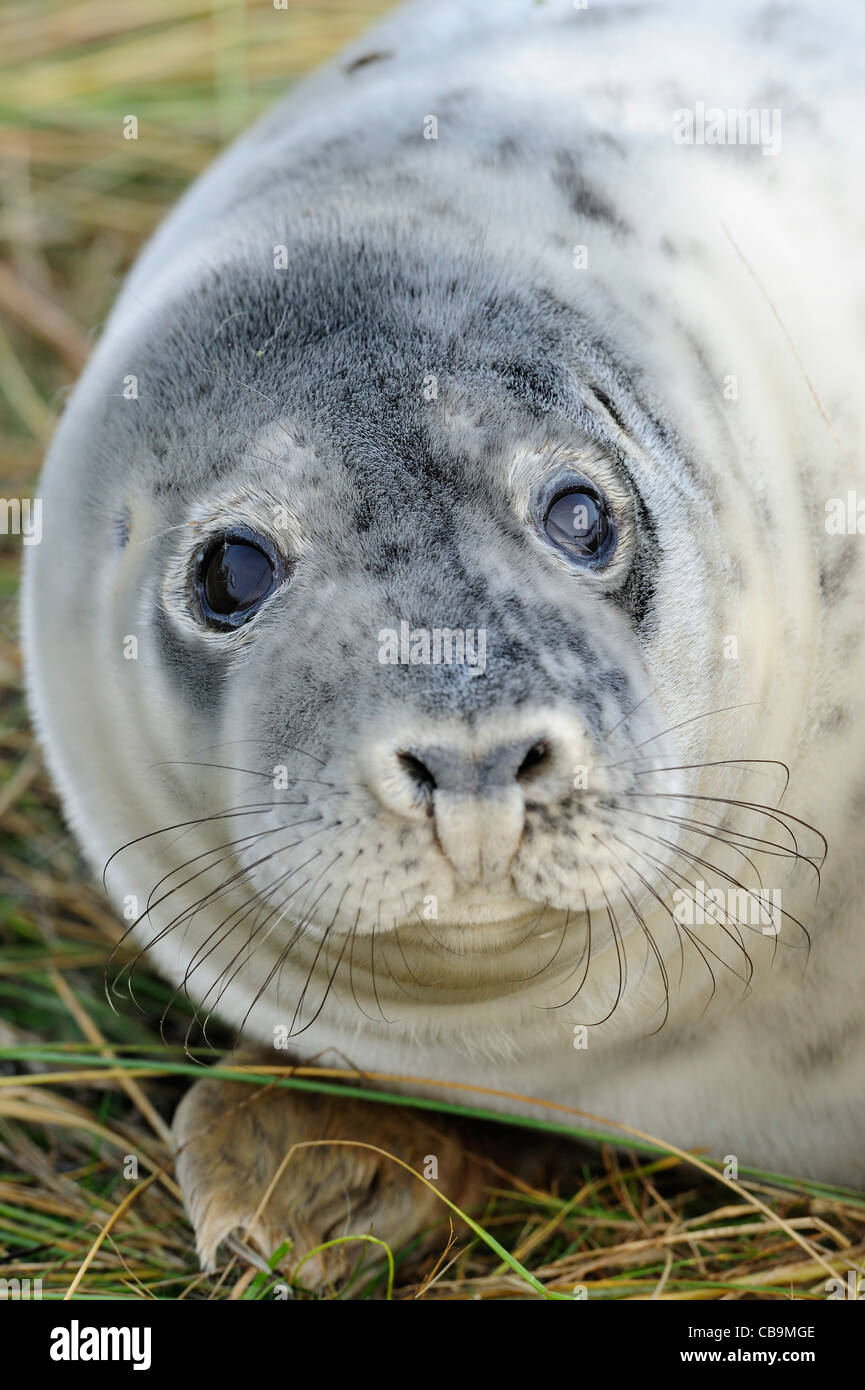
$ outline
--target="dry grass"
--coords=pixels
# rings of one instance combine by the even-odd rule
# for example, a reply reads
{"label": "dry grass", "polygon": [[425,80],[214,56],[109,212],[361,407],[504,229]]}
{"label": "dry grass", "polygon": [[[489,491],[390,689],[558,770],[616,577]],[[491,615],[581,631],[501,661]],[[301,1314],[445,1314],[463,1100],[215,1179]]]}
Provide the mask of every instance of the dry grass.
{"label": "dry grass", "polygon": [[[4,538],[0,560],[0,816],[0,1277],[42,1278],[44,1297],[202,1299],[272,1297],[272,1281],[238,1245],[216,1277],[201,1276],[165,1144],[166,1122],[194,1067],[179,1046],[187,1019],[177,1005],[161,1041],[157,1022],[171,992],[156,978],[138,975],[139,1013],[129,1001],[115,1015],[103,993],[106,947],[119,939],[119,927],[65,832],[27,726],[16,637],[17,540]],[[275,11],[269,0],[242,6],[227,0],[79,0],[36,6],[22,1],[0,12],[0,194],[0,384],[4,496],[30,495],[59,400],[86,358],[89,334],[104,315],[137,248],[167,207],[224,142],[303,71],[320,62],[387,5],[338,0]],[[568,1163],[541,1189],[509,1177],[507,1131],[497,1129],[487,1202],[474,1231],[459,1225],[451,1243],[449,1214],[443,1207],[439,1261],[404,1250],[397,1254],[395,1297],[441,1299],[571,1296],[575,1284],[603,1299],[822,1298],[829,1267],[842,1273],[865,1262],[865,1198],[756,1177],[731,1188],[675,1155],[603,1149],[591,1168]],[[385,1293],[384,1276],[360,1274],[355,1288],[371,1298]],[[123,141],[121,119],[131,112],[140,118],[141,139]],[[138,1180],[123,1175],[126,1155],[137,1158]]]}

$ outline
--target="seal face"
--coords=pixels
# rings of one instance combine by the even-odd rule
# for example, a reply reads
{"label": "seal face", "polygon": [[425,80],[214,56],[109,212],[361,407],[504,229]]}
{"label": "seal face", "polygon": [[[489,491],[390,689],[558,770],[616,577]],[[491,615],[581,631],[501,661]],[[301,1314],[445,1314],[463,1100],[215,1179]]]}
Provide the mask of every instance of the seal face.
{"label": "seal face", "polygon": [[[361,1067],[453,1078],[551,1098],[758,1164],[861,1180],[865,1141],[852,1067],[864,1057],[852,845],[862,819],[862,566],[860,545],[836,546],[823,526],[823,501],[848,486],[847,463],[789,339],[800,342],[854,453],[860,429],[852,365],[863,334],[845,266],[825,248],[817,283],[801,284],[800,212],[814,172],[832,195],[808,225],[809,245],[847,246],[857,135],[846,128],[844,45],[801,55],[811,13],[794,4],[799,31],[777,40],[800,66],[783,148],[677,144],[669,93],[683,90],[707,39],[676,4],[659,16],[614,5],[595,12],[511,4],[413,6],[384,28],[369,60],[350,54],[271,114],[200,182],[142,255],[65,414],[44,471],[44,541],[29,554],[25,614],[32,707],[72,824],[146,953],[198,1004],[264,1042],[282,1034],[313,1054],[335,1047]],[[729,6],[719,21],[741,73],[735,106],[759,104],[769,69],[745,5]],[[826,835],[841,847],[818,921],[812,903]],[[601,87],[595,75],[612,54],[618,83]]]}

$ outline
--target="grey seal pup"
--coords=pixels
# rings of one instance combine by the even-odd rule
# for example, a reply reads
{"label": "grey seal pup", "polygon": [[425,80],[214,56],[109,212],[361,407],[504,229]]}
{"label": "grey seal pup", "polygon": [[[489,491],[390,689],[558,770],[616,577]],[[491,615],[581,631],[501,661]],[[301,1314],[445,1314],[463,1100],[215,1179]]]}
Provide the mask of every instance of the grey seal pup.
{"label": "grey seal pup", "polygon": [[[289,96],[199,180],[141,254],[64,414],[43,473],[44,539],[28,553],[24,605],[29,693],[38,730],[72,827],[147,958],[194,1001],[201,1025],[214,1013],[278,1063],[307,1058],[416,1080],[423,1094],[466,1100],[458,1082],[487,1088],[487,1106],[531,1115],[536,1097],[748,1165],[842,1183],[865,1183],[862,854],[865,819],[865,576],[858,495],[863,355],[861,7],[591,3],[444,0],[409,6]],[[289,1146],[347,1132],[394,1142],[392,1113],[282,1092],[257,1111],[207,1079],[184,1100],[177,1121],[181,1176],[205,1262],[228,1232],[251,1222],[264,1250],[289,1231],[300,1249],[338,1229],[405,1237],[430,1217],[416,1180],[370,1151],[298,1149],[263,1216],[261,1198]],[[468,1191],[462,1147],[442,1126],[440,1183],[450,1193]],[[405,1120],[403,1153],[419,1164],[431,1142]]]}

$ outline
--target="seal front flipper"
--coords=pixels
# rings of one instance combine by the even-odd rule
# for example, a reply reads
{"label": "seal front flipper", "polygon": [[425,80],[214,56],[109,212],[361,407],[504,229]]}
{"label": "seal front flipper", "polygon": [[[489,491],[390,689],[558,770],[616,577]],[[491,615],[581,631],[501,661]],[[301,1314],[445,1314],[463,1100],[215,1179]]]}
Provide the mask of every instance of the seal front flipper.
{"label": "seal front flipper", "polygon": [[383,1259],[382,1247],[353,1237],[371,1235],[386,1243],[394,1253],[422,1232],[426,1244],[446,1246],[448,1208],[425,1183],[394,1161],[397,1157],[417,1173],[436,1172],[435,1188],[464,1210],[478,1203],[482,1173],[465,1148],[461,1132],[437,1116],[430,1121],[411,1109],[262,1085],[205,1078],[194,1085],[181,1102],[174,1121],[177,1173],[203,1268],[214,1270],[220,1245],[233,1233],[246,1240],[267,1259],[288,1239],[292,1246],[277,1267],[290,1274],[305,1256],[327,1241],[341,1242],[305,1261],[297,1279],[307,1289],[343,1283],[363,1258],[364,1270],[373,1270]]}

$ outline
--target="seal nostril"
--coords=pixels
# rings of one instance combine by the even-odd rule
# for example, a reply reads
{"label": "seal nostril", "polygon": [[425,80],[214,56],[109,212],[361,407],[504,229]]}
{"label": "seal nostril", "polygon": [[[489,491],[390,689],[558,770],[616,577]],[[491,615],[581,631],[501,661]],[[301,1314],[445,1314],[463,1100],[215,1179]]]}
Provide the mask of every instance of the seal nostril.
{"label": "seal nostril", "polygon": [[437,784],[434,776],[422,761],[416,756],[406,752],[398,752],[396,756],[399,763],[413,781],[418,789],[427,797],[436,789]]}
{"label": "seal nostril", "polygon": [[527,752],[517,772],[517,780],[536,770],[549,760],[551,751],[550,746],[547,741],[542,739],[535,743]]}

